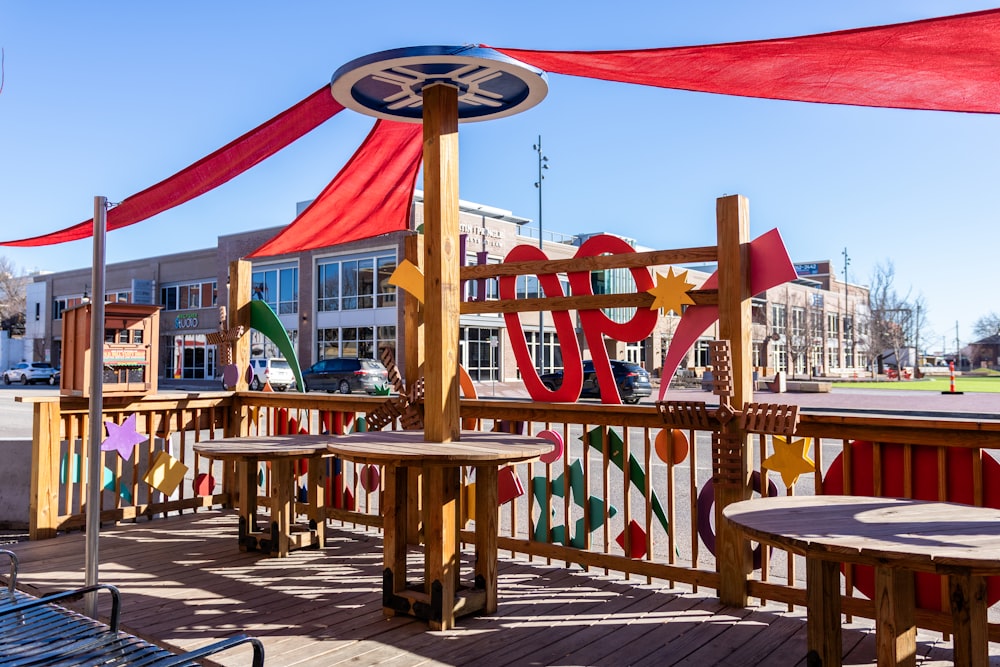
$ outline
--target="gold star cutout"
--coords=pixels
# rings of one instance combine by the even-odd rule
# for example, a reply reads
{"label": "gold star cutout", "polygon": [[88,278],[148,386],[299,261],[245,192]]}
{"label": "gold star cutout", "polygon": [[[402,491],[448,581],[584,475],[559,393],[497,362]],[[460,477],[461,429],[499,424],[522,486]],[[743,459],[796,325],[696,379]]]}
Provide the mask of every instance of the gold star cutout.
{"label": "gold star cutout", "polygon": [[654,296],[654,302],[649,308],[653,310],[660,309],[663,314],[671,310],[680,316],[683,305],[694,305],[694,302],[687,293],[695,284],[685,282],[688,271],[675,275],[670,267],[667,277],[657,272],[655,287],[647,292]]}
{"label": "gold star cutout", "polygon": [[762,462],[763,467],[780,473],[783,481],[787,487],[793,486],[801,474],[815,472],[815,463],[807,454],[810,444],[809,438],[790,441],[782,436],[774,435],[772,438],[773,454]]}

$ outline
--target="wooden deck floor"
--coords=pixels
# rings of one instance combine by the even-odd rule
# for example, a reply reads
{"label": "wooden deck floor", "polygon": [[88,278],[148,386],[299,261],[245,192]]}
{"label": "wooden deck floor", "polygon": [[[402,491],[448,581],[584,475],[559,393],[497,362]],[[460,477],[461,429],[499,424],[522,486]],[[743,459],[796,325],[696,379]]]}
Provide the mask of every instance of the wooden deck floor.
{"label": "wooden deck floor", "polygon": [[[241,630],[263,639],[267,666],[400,665],[802,665],[805,652],[805,617],[802,611],[787,613],[777,605],[738,610],[721,606],[711,590],[695,593],[686,588],[642,582],[573,567],[500,557],[500,611],[491,617],[461,619],[458,630],[430,633],[424,624],[406,617],[384,618],[381,607],[381,537],[376,531],[336,527],[329,531],[326,549],[294,552],[288,559],[271,559],[237,550],[235,514],[226,512],[201,513],[104,529],[100,538],[101,581],[119,586],[123,594],[123,625],[131,632],[173,648],[191,649]],[[21,587],[36,594],[82,585],[84,574],[84,536],[78,533],[44,541],[13,544],[21,560]],[[874,636],[864,625],[847,625],[845,631],[845,664],[874,665]],[[947,645],[921,640],[919,665],[951,665],[951,652]],[[249,651],[220,655],[219,665],[248,665]]]}

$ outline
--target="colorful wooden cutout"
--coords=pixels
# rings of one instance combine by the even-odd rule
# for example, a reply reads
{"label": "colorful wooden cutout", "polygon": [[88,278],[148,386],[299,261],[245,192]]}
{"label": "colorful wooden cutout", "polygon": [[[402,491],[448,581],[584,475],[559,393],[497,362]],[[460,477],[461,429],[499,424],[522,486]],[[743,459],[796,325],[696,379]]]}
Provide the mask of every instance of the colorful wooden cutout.
{"label": "colorful wooden cutout", "polygon": [[136,416],[133,412],[120,426],[110,421],[104,421],[108,436],[101,444],[101,451],[117,451],[120,457],[126,460],[130,458],[136,445],[147,440],[147,436],[137,433],[136,428]]}
{"label": "colorful wooden cutout", "polygon": [[155,454],[143,481],[167,496],[172,495],[181,483],[189,468],[164,450],[160,450]]}
{"label": "colorful wooden cutout", "polygon": [[379,489],[381,477],[378,466],[369,464],[361,467],[359,473],[361,487],[367,492],[371,493]]}
{"label": "colorful wooden cutout", "polygon": [[[631,520],[627,529],[630,540],[630,547],[627,554],[629,558],[640,559],[646,555],[646,533],[642,528],[635,520]],[[624,530],[615,540],[624,551],[625,549],[625,539],[626,533]]]}
{"label": "colorful wooden cutout", "polygon": [[[615,466],[624,472],[624,444],[620,435],[613,429],[607,429],[609,449],[609,459]],[[647,487],[646,482],[646,473],[641,464],[631,453],[629,459],[629,470],[630,482],[641,491],[645,491]],[[664,510],[654,490],[650,487],[649,492],[652,510],[664,529],[668,531],[668,521]],[[602,429],[598,427],[587,433],[585,442],[603,454],[603,442]]]}
{"label": "colorful wooden cutout", "polygon": [[682,314],[684,305],[694,305],[694,301],[688,294],[689,290],[696,285],[686,282],[688,270],[675,275],[672,266],[668,271],[668,275],[664,276],[659,273],[655,274],[655,286],[646,291],[654,297],[654,303],[650,306],[650,310],[659,310],[664,315],[671,311],[678,315]]}
{"label": "colorful wooden cutout", "polygon": [[549,464],[554,463],[559,460],[563,453],[564,449],[564,443],[562,434],[550,429],[537,432],[536,436],[548,440],[554,444],[554,448],[549,452],[539,457],[542,462]]}
{"label": "colorful wooden cutout", "polygon": [[520,480],[512,466],[505,466],[499,469],[498,476],[498,501],[499,505],[503,505],[524,494],[524,489]]}
{"label": "colorful wooden cutout", "polygon": [[658,457],[665,463],[679,464],[685,460],[689,451],[688,439],[682,430],[666,428],[660,431],[657,435],[654,442],[654,449]]}
{"label": "colorful wooden cutout", "polygon": [[222,376],[223,384],[228,388],[232,388],[237,385],[239,378],[239,368],[234,364],[228,364],[223,369]]}
{"label": "colorful wooden cutout", "polygon": [[213,494],[216,482],[214,477],[207,473],[199,473],[193,481],[192,488],[196,496],[210,496]]}
{"label": "colorful wooden cutout", "polygon": [[405,291],[422,303],[424,302],[424,277],[422,272],[416,265],[404,258],[390,276],[388,282]]}
{"label": "colorful wooden cutout", "polygon": [[[716,555],[716,534],[713,527],[714,521],[715,490],[713,481],[709,479],[705,483],[698,495],[697,501],[698,533],[706,547],[712,555]],[[751,478],[753,491],[761,496],[761,475],[759,471],[753,471]],[[762,554],[761,547],[759,543],[753,552],[753,569],[759,569],[762,565]],[[772,480],[767,481],[767,496],[772,497],[778,496],[778,489]]]}
{"label": "colorful wooden cutout", "polygon": [[792,440],[775,434],[772,438],[772,445],[774,453],[762,462],[762,467],[780,473],[783,481],[788,488],[792,487],[796,482],[801,474],[815,472],[815,463],[808,455],[810,444],[810,438]]}
{"label": "colorful wooden cutout", "polygon": [[[758,294],[776,286],[797,278],[797,274],[777,229],[774,229],[752,240],[749,245],[750,265],[750,294]],[[678,325],[664,359],[661,376],[661,384],[658,399],[662,401],[670,383],[669,382],[681,360],[698,338],[719,316],[718,305],[694,305],[687,308]],[[702,286],[703,290],[718,289],[718,275],[714,272]]]}

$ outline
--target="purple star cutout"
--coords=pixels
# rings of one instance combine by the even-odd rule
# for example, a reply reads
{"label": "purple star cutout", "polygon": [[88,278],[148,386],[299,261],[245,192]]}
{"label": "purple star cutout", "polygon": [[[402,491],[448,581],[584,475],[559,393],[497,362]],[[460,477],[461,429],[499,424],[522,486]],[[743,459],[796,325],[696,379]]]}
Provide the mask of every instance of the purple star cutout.
{"label": "purple star cutout", "polygon": [[105,421],[108,437],[101,443],[101,451],[117,450],[120,456],[126,460],[130,459],[134,446],[145,441],[149,438],[136,432],[136,414],[131,414],[122,425],[118,425],[113,422]]}

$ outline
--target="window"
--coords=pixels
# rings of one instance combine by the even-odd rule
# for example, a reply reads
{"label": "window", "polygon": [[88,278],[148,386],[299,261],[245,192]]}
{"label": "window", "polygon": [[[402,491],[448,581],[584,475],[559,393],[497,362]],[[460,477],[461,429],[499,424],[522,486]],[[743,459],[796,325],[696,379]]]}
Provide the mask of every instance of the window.
{"label": "window", "polygon": [[276,314],[293,314],[298,312],[298,268],[294,266],[288,266],[259,268],[252,272],[252,299],[266,302]]}
{"label": "window", "polygon": [[160,298],[160,304],[165,311],[196,309],[213,307],[217,305],[217,282],[213,280],[188,283],[168,285],[161,287]]}
{"label": "window", "polygon": [[771,333],[780,335],[785,333],[787,328],[787,314],[785,304],[772,304],[772,310]]}
{"label": "window", "polygon": [[330,263],[322,263],[317,266],[317,312],[334,311],[339,310],[340,296],[340,263],[335,261]]}
{"label": "window", "polygon": [[839,333],[840,329],[839,315],[836,313],[827,313],[827,329],[829,337],[837,337]]}
{"label": "window", "polygon": [[387,346],[395,350],[396,346],[396,326],[381,326],[379,327],[347,327],[318,329],[317,334],[317,360],[338,357],[380,359],[379,349]]}
{"label": "window", "polygon": [[805,329],[806,312],[804,308],[798,307],[793,307],[791,313],[791,335],[795,337],[804,335]]}
{"label": "window", "polygon": [[337,260],[323,260],[317,263],[316,274],[317,312],[325,312],[343,310],[359,310],[395,306],[397,302],[397,291],[395,285],[389,284],[389,279],[396,268],[397,262],[394,254],[384,254],[375,256],[346,258]]}
{"label": "window", "polygon": [[390,283],[389,280],[396,268],[396,261],[394,257],[388,256],[376,258],[377,280],[377,307],[390,307],[396,305],[396,286]]}

